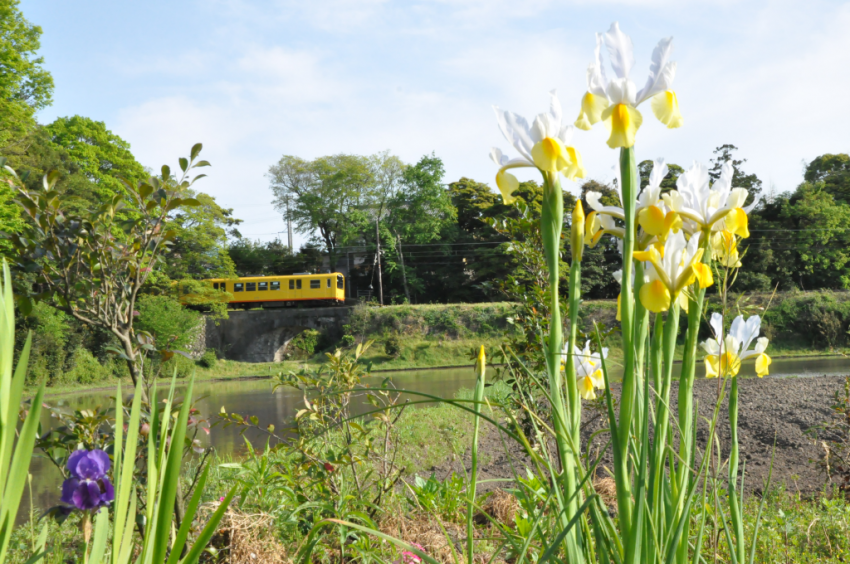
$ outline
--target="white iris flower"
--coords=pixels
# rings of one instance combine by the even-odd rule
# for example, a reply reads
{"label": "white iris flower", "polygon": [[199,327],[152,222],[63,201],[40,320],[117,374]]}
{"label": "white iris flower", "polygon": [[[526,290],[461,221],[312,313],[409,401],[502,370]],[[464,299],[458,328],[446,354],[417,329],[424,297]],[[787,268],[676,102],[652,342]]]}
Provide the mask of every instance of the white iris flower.
{"label": "white iris flower", "polygon": [[[575,123],[576,127],[587,130],[595,123],[603,121],[610,132],[607,144],[612,148],[634,146],[635,135],[643,120],[642,116],[636,107],[647,100],[652,99],[652,110],[656,117],[669,128],[679,128],[683,123],[676,94],[671,89],[676,70],[676,63],[669,60],[672,50],[672,38],[662,39],[653,52],[649,76],[644,87],[639,90],[629,76],[634,62],[632,39],[620,30],[618,23],[614,22],[606,34],[598,33],[594,61],[589,67],[587,73],[588,90],[582,100],[580,113]],[[608,80],[603,66],[601,53],[603,44],[607,49],[615,78]]]}
{"label": "white iris flower", "polygon": [[743,316],[736,317],[733,321],[728,335],[723,336],[723,318],[720,313],[714,312],[711,318],[710,325],[714,333],[715,337],[702,343],[702,347],[709,354],[705,359],[706,377],[716,377],[737,376],[743,361],[755,357],[755,367],[757,375],[761,377],[768,375],[771,358],[765,353],[769,340],[765,337],[758,338],[753,349],[749,348],[753,341],[759,335],[761,320],[759,316],[752,316],[744,322]]}
{"label": "white iris flower", "polygon": [[570,143],[574,129],[572,125],[562,124],[562,109],[554,89],[550,94],[550,110],[538,115],[530,126],[523,116],[494,107],[499,127],[506,139],[520,154],[519,158],[510,159],[497,148],[493,148],[490,154],[491,158],[500,168],[496,177],[496,182],[506,204],[513,202],[515,198],[512,194],[519,186],[518,178],[506,171],[513,168],[526,167],[535,167],[545,173],[562,173],[569,179],[584,178],[586,173],[579,152]]}

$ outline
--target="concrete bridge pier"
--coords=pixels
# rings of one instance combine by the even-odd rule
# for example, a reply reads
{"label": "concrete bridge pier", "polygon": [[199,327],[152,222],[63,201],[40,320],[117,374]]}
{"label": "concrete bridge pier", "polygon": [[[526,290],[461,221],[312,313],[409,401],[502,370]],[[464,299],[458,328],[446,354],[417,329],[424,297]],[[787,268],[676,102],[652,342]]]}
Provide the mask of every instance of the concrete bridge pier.
{"label": "concrete bridge pier", "polygon": [[352,307],[329,307],[323,308],[286,309],[288,308],[241,311],[229,311],[229,319],[215,321],[208,317],[206,321],[204,340],[206,348],[215,350],[219,358],[245,362],[281,362],[284,358],[286,348],[290,341],[303,331],[309,329],[319,330],[333,337],[342,336],[342,326],[348,323]]}

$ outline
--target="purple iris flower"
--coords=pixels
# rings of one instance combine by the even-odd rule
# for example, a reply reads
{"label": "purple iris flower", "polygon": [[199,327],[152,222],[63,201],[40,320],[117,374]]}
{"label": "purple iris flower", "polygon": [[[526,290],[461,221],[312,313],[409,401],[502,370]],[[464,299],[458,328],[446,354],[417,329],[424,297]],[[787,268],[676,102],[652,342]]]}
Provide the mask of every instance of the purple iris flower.
{"label": "purple iris flower", "polygon": [[103,450],[96,449],[91,451],[79,450],[71,453],[67,465],[72,477],[64,481],[61,501],[80,510],[91,510],[107,505],[114,500],[114,488],[106,476],[111,464],[108,456]]}

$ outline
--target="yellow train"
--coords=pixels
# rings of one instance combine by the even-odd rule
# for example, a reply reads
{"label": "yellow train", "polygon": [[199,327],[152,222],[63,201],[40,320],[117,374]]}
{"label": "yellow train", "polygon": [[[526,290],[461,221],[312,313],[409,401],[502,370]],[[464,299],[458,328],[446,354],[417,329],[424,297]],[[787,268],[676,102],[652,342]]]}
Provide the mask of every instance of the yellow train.
{"label": "yellow train", "polygon": [[233,297],[227,302],[232,305],[246,305],[280,307],[302,305],[343,305],[345,301],[345,277],[339,273],[328,273],[324,274],[304,274],[281,276],[265,276],[209,279],[204,281],[216,290],[227,292]]}

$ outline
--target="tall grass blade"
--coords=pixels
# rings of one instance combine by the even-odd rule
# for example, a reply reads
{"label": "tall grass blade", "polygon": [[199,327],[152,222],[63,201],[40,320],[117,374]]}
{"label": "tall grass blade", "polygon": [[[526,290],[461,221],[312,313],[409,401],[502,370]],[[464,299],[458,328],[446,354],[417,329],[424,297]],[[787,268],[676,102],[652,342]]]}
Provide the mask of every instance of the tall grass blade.
{"label": "tall grass blade", "polygon": [[[158,505],[158,512],[152,556],[152,562],[164,562],[171,531],[172,518],[182,464],[184,441],[191,403],[194,381],[194,374],[190,379],[177,420],[174,425],[171,435],[170,445],[161,478],[161,488]],[[174,388],[174,382],[172,382],[171,396],[173,396]],[[163,439],[163,448],[167,442]],[[170,408],[171,401],[167,404]],[[164,423],[163,428],[168,428]]]}
{"label": "tall grass blade", "polygon": [[775,453],[776,439],[773,446],[767,481],[759,507],[753,532],[752,543],[748,564],[753,564],[756,552],[761,520],[764,508],[772,478],[772,473],[775,456]]}
{"label": "tall grass blade", "polygon": [[234,486],[228,493],[197,538],[194,544],[180,564],[195,564],[199,559],[203,551],[209,543],[211,539],[229,506],[237,490],[237,486]]}
{"label": "tall grass blade", "polygon": [[87,564],[100,564],[105,553],[107,542],[109,527],[109,513],[106,508],[102,508],[96,515],[95,519],[94,532],[91,547],[91,551],[88,559]]}

